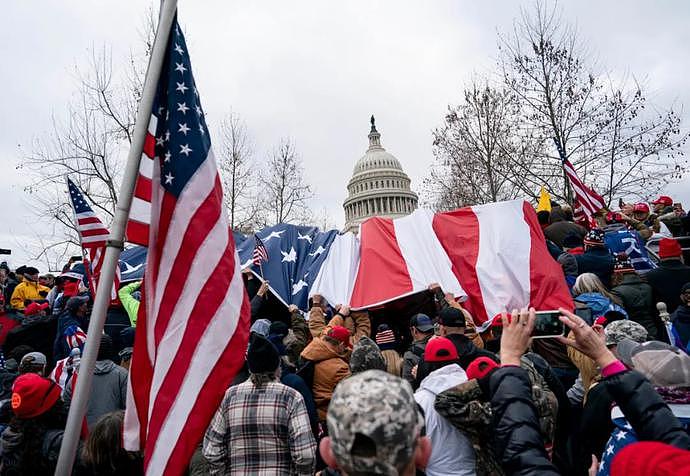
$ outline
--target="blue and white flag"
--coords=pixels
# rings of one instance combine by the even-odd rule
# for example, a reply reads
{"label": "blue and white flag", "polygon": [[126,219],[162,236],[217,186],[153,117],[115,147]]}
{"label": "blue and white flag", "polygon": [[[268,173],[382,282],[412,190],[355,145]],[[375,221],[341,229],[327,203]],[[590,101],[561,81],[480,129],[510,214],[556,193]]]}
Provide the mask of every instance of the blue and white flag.
{"label": "blue and white flag", "polygon": [[[322,232],[318,228],[285,224],[279,224],[259,231],[257,235],[263,243],[268,253],[269,260],[262,263],[263,277],[268,283],[271,290],[285,305],[296,304],[301,310],[306,310],[308,305],[308,295],[311,288],[334,240],[338,234],[337,230]],[[259,266],[253,265],[253,254],[256,240],[248,239],[238,245],[238,250],[243,268],[250,268],[255,275],[260,276]]]}
{"label": "blue and white flag", "polygon": [[605,235],[605,243],[608,248],[613,254],[626,253],[634,268],[637,272],[643,274],[657,267],[650,258],[645,247],[644,241],[636,231],[622,230],[620,231],[607,232]]}

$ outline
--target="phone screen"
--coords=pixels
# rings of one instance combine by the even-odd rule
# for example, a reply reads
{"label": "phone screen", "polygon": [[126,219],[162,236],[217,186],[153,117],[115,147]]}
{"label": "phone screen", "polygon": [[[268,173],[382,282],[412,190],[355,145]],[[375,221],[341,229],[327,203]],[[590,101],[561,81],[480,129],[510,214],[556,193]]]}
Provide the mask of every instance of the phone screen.
{"label": "phone screen", "polygon": [[565,327],[559,318],[561,314],[556,310],[552,311],[542,311],[536,312],[536,319],[534,328],[532,333],[532,337],[537,338],[553,337],[565,334]]}
{"label": "phone screen", "polygon": [[587,307],[583,308],[575,308],[575,309],[574,313],[579,317],[585,321],[589,326],[593,325],[593,317],[591,308]]}

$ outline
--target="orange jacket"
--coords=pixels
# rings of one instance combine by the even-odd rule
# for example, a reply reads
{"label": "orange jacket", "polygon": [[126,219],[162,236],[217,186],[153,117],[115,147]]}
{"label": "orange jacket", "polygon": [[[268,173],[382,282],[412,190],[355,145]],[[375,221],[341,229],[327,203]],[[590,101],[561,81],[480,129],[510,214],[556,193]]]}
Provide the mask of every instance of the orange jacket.
{"label": "orange jacket", "polygon": [[336,385],[342,380],[350,375],[348,359],[348,352],[341,354],[336,351],[334,347],[321,338],[316,338],[301,352],[301,357],[314,362],[314,373],[312,389],[314,399],[317,409],[319,420],[325,420],[329,404]]}

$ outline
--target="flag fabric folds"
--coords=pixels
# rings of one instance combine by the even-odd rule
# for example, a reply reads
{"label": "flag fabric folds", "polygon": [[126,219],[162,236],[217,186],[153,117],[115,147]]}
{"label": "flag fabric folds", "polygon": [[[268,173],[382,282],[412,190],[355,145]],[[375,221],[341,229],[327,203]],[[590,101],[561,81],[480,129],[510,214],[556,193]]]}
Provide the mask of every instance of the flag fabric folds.
{"label": "flag fabric folds", "polygon": [[[81,245],[84,251],[88,252],[88,256],[90,269],[90,285],[93,286],[92,293],[96,293],[105,251],[106,242],[110,235],[109,231],[87,202],[80,189],[68,177],[67,181],[69,194],[75,217],[75,224]],[[120,279],[120,274],[118,269],[114,278],[113,285],[111,292],[111,300],[117,299],[117,291],[119,287]]]}
{"label": "flag fabric folds", "polygon": [[[322,294],[330,303],[347,302],[355,309],[375,306],[425,290],[430,283],[438,282],[444,291],[453,293],[473,315],[478,323],[484,323],[506,310],[532,305],[539,310],[551,310],[560,307],[573,308],[572,300],[559,265],[549,254],[533,207],[524,201],[517,200],[464,208],[450,212],[434,214],[425,210],[417,210],[407,217],[396,219],[372,218],[361,225],[360,247],[357,263],[343,267],[348,260],[343,252],[336,260],[328,256],[309,294]],[[349,300],[340,301],[342,289],[353,289]]]}
{"label": "flag fabric folds", "polygon": [[143,450],[146,475],[172,475],[185,473],[189,461],[230,383],[244,361],[249,330],[249,303],[244,289],[236,247],[223,209],[222,188],[205,120],[192,74],[186,43],[178,24],[174,20],[149,125],[150,136],[147,140],[135,196],[148,195],[148,205],[139,209],[134,201],[128,229],[128,240],[149,245],[129,380],[124,431],[124,445],[127,450]]}
{"label": "flag fabric folds", "polygon": [[587,217],[589,219],[601,209],[606,207],[606,203],[603,198],[581,181],[574,167],[567,157],[559,142],[554,138],[553,140],[556,146],[563,165],[564,170],[566,175],[575,195],[575,201],[577,205]]}
{"label": "flag fabric folds", "polygon": [[266,262],[269,260],[268,253],[265,246],[259,237],[255,235],[255,246],[253,256],[253,264],[260,267],[262,262]]}
{"label": "flag fabric folds", "polygon": [[[269,282],[269,287],[275,296],[286,305],[294,304],[303,310],[307,308],[309,291],[335,238],[339,233],[335,230],[321,232],[317,228],[284,224],[280,224],[265,229],[257,233],[254,239],[247,239],[238,246],[243,269],[249,267],[259,278],[263,270],[263,278]],[[263,244],[268,259],[261,264],[261,271],[255,259],[256,237]]]}

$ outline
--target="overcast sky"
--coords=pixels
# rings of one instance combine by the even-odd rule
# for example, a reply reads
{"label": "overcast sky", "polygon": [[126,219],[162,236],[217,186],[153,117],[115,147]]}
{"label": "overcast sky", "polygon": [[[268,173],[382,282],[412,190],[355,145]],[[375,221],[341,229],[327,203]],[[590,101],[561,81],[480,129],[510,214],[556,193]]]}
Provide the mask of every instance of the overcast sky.
{"label": "overcast sky", "polygon": [[[531,2],[483,2],[450,0],[322,1],[179,1],[179,18],[185,32],[199,93],[212,128],[231,108],[245,119],[258,156],[262,157],[283,137],[292,137],[303,160],[308,181],[314,186],[318,199],[313,208],[326,207],[339,227],[345,222],[341,206],[355,161],[366,151],[369,115],[375,114],[383,145],[399,159],[417,190],[432,161],[431,130],[440,124],[448,103],[458,103],[462,88],[474,75],[491,71],[497,54],[496,32],[509,30],[522,5],[529,7]],[[22,191],[25,180],[15,168],[21,157],[20,149],[49,129],[51,113],[61,118],[76,87],[73,67],[86,64],[90,48],[112,47],[114,64],[124,64],[130,51],[138,47],[138,32],[149,3],[139,0],[62,2],[41,0],[5,0],[2,5],[5,21],[0,32],[0,71],[5,85],[0,132],[0,195],[1,211],[0,247],[14,249],[10,264],[19,265],[27,258],[16,242],[33,239],[31,203]],[[685,104],[684,129],[690,127],[690,52],[690,2],[668,1],[607,2],[583,0],[560,2],[564,18],[576,24],[601,65],[616,75],[631,74],[650,85],[649,101],[665,106]],[[690,179],[669,187],[668,192],[690,206]]]}

